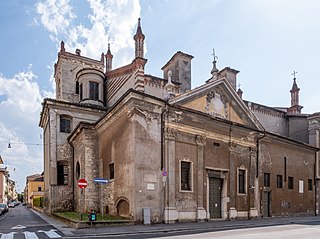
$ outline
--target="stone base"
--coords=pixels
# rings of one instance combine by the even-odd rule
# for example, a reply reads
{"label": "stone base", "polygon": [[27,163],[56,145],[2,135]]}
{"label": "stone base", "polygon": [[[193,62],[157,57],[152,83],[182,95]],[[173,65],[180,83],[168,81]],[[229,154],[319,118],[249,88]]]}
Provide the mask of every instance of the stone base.
{"label": "stone base", "polygon": [[206,210],[202,207],[198,207],[200,208],[197,208],[197,220],[200,221],[205,221],[207,218],[207,214]]}
{"label": "stone base", "polygon": [[168,207],[164,209],[164,223],[170,224],[171,223],[176,223],[178,220],[178,212],[175,207]]}
{"label": "stone base", "polygon": [[257,209],[253,208],[251,208],[249,212],[249,217],[251,218],[255,218],[259,217],[259,214]]}
{"label": "stone base", "polygon": [[232,219],[236,219],[238,215],[237,210],[234,208],[230,208],[229,211],[229,219],[232,220]]}

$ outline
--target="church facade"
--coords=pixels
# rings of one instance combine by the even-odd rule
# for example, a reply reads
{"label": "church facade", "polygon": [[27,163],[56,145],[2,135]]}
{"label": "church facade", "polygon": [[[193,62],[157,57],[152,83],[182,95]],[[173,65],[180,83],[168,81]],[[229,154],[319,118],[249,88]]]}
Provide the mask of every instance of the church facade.
{"label": "church facade", "polygon": [[[74,54],[66,51],[62,42],[55,69],[56,99],[44,99],[39,126],[44,129],[44,177],[45,185],[44,208],[47,213],[72,210],[82,212],[92,209],[101,212],[128,217],[138,223],[143,221],[143,210],[150,210],[152,223],[173,223],[179,221],[201,221],[218,218],[225,219],[303,215],[317,215],[319,211],[319,146],[320,113],[309,115],[300,113],[302,108],[299,104],[299,90],[295,78],[291,91],[291,106],[279,108],[270,107],[243,100],[241,90],[236,88],[238,71],[228,67],[218,71],[214,60],[210,79],[200,86],[191,90],[191,63],[193,56],[179,51],[162,67],[163,78],[146,74],[144,68],[147,61],[144,57],[144,36],[139,19],[135,36],[135,56],[131,64],[113,69],[110,44],[106,54],[102,54],[100,61],[81,56],[80,49]],[[77,183],[82,177],[89,185],[82,191]],[[95,178],[108,179],[109,184],[96,184]]]}

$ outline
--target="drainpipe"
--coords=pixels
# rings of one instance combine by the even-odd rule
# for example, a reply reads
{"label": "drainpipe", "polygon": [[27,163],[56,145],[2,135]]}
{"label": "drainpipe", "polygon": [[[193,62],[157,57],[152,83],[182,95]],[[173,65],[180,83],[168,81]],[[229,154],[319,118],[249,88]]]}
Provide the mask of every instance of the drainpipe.
{"label": "drainpipe", "polygon": [[74,173],[75,169],[74,164],[74,146],[70,143],[69,143],[71,147],[72,151],[72,181],[71,179],[72,185],[72,192],[73,196],[72,194],[73,200],[72,199],[73,204],[72,209],[74,212],[75,198],[75,193],[74,180],[75,182]]}
{"label": "drainpipe", "polygon": [[318,208],[319,206],[317,194],[318,194],[318,190],[317,190],[319,186],[320,181],[317,177],[317,173],[318,169],[319,166],[317,162],[318,162],[318,160],[319,150],[315,152],[315,156],[314,171],[314,177],[315,193],[314,195],[315,199],[315,216],[318,216],[319,214],[319,208]]}
{"label": "drainpipe", "polygon": [[[260,144],[260,140],[264,138],[265,136],[266,138],[266,133],[267,132],[263,131],[263,135],[262,136],[257,138],[256,147],[256,179],[259,178],[259,154],[260,156],[259,152],[260,152],[259,148]],[[259,208],[261,209],[262,198],[263,196],[262,192],[260,192],[260,201],[259,206],[260,206]],[[259,187],[256,189],[260,191],[260,184]],[[261,216],[261,211],[259,212],[260,214]]]}
{"label": "drainpipe", "polygon": [[[164,168],[165,164],[164,159],[164,136],[165,124],[165,120],[164,118],[167,111],[168,105],[166,101],[164,107],[164,108],[161,114],[161,171],[164,170],[169,170]],[[163,222],[164,220],[164,210],[166,202],[166,191],[164,189],[165,184],[161,186],[163,186],[163,195],[162,200],[163,198],[163,203],[160,204],[163,206],[162,210],[163,216]]]}
{"label": "drainpipe", "polygon": [[258,137],[256,144],[257,151],[256,152],[256,178],[260,177],[259,176],[259,145],[260,147],[259,141],[265,137],[266,137],[266,134],[264,130],[263,135],[264,136]]}
{"label": "drainpipe", "polygon": [[[317,194],[318,194],[318,190],[317,190],[319,186],[320,180],[317,179],[318,170],[319,164],[318,165],[319,155],[319,150],[315,152],[315,159],[314,172],[314,176],[315,194],[315,215],[317,216],[319,213],[319,206]],[[319,129],[317,129],[316,132],[316,147],[320,148],[320,140]]]}

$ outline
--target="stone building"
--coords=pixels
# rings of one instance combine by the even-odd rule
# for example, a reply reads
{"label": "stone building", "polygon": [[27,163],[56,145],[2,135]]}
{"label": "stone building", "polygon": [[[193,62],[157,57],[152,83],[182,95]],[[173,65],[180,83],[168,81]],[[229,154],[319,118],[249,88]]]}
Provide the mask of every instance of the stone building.
{"label": "stone building", "polygon": [[[74,54],[66,51],[62,42],[55,69],[56,99],[44,99],[40,125],[44,131],[44,179],[45,183],[44,202],[45,211],[49,213],[57,211],[73,210],[83,212],[93,208],[99,212],[125,216],[142,223],[144,208],[151,209],[151,222],[201,221],[216,218],[228,219],[296,215],[316,215],[319,209],[319,144],[320,114],[307,115],[301,113],[299,102],[299,90],[295,78],[291,91],[291,107],[276,108],[265,106],[243,100],[241,90],[236,88],[238,71],[228,67],[218,70],[214,59],[210,78],[197,88],[191,89],[191,61],[193,56],[179,51],[162,67],[163,78],[145,74],[144,37],[139,19],[135,36],[135,57],[130,64],[114,69],[112,65],[113,56],[109,44],[106,54],[96,61],[80,55],[80,49]],[[82,193],[76,183],[81,178],[86,179],[88,186]],[[111,182],[105,185],[95,183],[94,178],[106,178]]]}
{"label": "stone building", "polygon": [[8,171],[6,166],[2,163],[4,163],[0,155],[0,203],[8,203],[9,201],[8,199],[9,195],[9,191],[8,189],[9,185],[8,180],[9,182],[9,171]]}

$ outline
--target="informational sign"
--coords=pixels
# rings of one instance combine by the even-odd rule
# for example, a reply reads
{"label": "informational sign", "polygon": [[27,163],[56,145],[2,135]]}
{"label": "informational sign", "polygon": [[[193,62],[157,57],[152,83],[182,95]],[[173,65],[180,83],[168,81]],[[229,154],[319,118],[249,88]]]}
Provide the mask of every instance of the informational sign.
{"label": "informational sign", "polygon": [[79,179],[78,181],[78,185],[80,189],[85,189],[88,185],[87,181],[84,179]]}
{"label": "informational sign", "polygon": [[97,183],[101,184],[105,184],[109,183],[109,180],[105,178],[94,178],[94,182]]}

